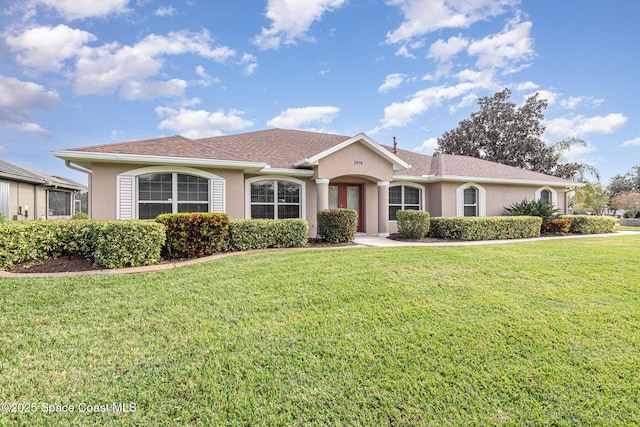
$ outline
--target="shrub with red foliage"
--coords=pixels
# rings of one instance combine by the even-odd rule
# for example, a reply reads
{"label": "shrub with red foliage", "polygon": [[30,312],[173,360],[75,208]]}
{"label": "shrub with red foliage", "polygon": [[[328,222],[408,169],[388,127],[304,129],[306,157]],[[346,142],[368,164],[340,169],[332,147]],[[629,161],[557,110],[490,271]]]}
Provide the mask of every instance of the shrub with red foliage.
{"label": "shrub with red foliage", "polygon": [[228,232],[228,215],[224,213],[212,212],[214,213],[190,213],[168,214],[159,215],[157,221],[165,225],[167,229],[164,251],[165,257],[170,259],[187,258],[196,258],[211,255],[220,251],[225,238]]}
{"label": "shrub with red foliage", "polygon": [[548,222],[543,222],[541,232],[544,234],[565,234],[569,232],[571,225],[572,221],[569,219],[556,219]]}

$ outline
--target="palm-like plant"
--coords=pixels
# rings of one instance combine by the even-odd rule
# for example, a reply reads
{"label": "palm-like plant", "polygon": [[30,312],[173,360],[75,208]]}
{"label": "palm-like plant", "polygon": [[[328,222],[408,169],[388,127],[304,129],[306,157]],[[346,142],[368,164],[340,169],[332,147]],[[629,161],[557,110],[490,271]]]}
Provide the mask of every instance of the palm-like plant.
{"label": "palm-like plant", "polygon": [[534,201],[529,201],[525,199],[524,200],[513,204],[503,209],[503,215],[510,216],[537,216],[542,218],[543,222],[549,222],[555,219],[559,216],[559,210],[557,209],[551,204],[545,201],[540,200]]}

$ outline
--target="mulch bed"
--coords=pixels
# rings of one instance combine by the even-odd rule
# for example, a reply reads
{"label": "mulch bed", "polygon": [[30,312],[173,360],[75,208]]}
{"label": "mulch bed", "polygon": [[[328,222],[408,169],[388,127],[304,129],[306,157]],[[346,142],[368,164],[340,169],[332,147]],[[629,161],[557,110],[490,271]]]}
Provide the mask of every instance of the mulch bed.
{"label": "mulch bed", "polygon": [[[73,255],[69,256],[63,256],[56,258],[39,260],[35,261],[30,261],[14,265],[5,271],[13,273],[49,273],[72,272],[77,272],[97,270],[101,270],[104,268],[94,266],[92,261],[79,255]],[[339,247],[355,245],[353,242],[337,244],[331,244],[319,239],[309,239],[308,248]],[[161,261],[160,264],[169,262],[174,263],[182,260],[171,260],[169,261]]]}
{"label": "mulch bed", "polygon": [[411,239],[402,237],[399,233],[394,233],[387,237],[387,238],[391,240],[404,241],[404,242],[427,243],[432,243],[447,242],[448,240],[430,237],[426,237],[415,239]]}

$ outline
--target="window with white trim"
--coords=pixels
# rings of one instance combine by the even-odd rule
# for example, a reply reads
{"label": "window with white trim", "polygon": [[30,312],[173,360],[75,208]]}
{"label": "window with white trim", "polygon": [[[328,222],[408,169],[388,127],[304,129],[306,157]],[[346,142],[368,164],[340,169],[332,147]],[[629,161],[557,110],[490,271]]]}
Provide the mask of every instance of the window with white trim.
{"label": "window with white trim", "polygon": [[389,220],[396,221],[396,212],[400,210],[422,210],[422,190],[413,186],[401,185],[389,186]]}
{"label": "window with white trim", "polygon": [[201,177],[178,173],[151,173],[138,176],[138,219],[152,219],[163,213],[198,212],[210,212],[209,193],[209,180]]}
{"label": "window with white trim", "polygon": [[541,187],[536,190],[535,195],[535,199],[538,200],[544,201],[551,204],[557,208],[557,204],[558,198],[557,191],[550,187],[546,186],[545,187]]}
{"label": "window with white trim", "polygon": [[260,218],[267,219],[302,218],[302,185],[295,182],[284,180],[261,180],[250,183],[250,217],[256,219]]}
{"label": "window with white trim", "polygon": [[463,206],[464,216],[478,216],[478,196],[477,189],[473,187],[468,187],[464,189],[463,200]]}
{"label": "window with white trim", "polygon": [[475,216],[482,217],[486,216],[486,189],[477,183],[468,182],[459,186],[456,191],[456,216]]}

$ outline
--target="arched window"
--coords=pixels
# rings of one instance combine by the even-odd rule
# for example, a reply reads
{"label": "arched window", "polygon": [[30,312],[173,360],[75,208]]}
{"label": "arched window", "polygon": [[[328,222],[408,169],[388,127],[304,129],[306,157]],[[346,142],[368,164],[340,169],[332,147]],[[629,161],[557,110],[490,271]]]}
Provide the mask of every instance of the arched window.
{"label": "arched window", "polygon": [[557,208],[557,192],[553,188],[545,186],[538,189],[535,194],[535,199],[544,201],[551,204]]}
{"label": "arched window", "polygon": [[292,218],[304,218],[304,186],[302,182],[297,180],[283,179],[266,179],[259,177],[247,180],[248,192],[248,207],[247,212],[249,218],[277,219]]}
{"label": "arched window", "polygon": [[480,185],[473,183],[467,183],[458,187],[456,191],[456,206],[457,216],[479,216],[483,217],[486,216],[486,190]]}
{"label": "arched window", "polygon": [[407,185],[393,185],[389,187],[389,220],[393,221],[397,220],[396,216],[396,212],[400,210],[423,210],[424,206],[423,201],[423,191],[424,187],[420,187]]}

